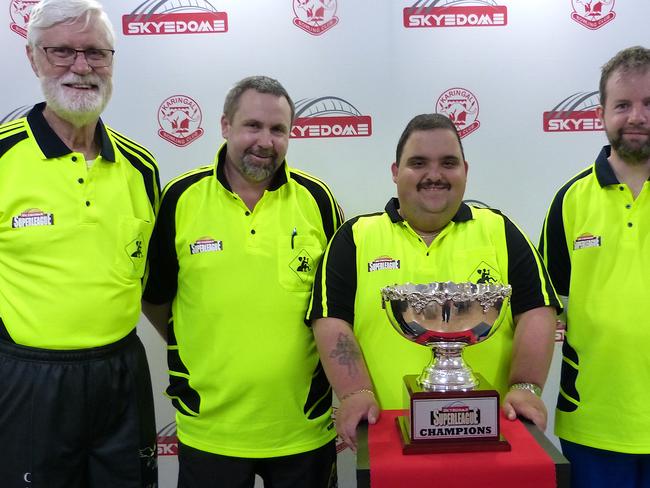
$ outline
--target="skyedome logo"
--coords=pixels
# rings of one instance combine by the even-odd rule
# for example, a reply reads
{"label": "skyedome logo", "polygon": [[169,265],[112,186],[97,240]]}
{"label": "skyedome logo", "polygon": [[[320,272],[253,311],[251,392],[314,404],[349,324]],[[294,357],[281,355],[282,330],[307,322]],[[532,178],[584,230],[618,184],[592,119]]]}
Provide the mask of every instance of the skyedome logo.
{"label": "skyedome logo", "polygon": [[405,28],[426,28],[504,26],[508,23],[507,7],[498,5],[492,0],[430,0],[426,1],[418,0],[412,5],[403,9],[403,24]]}
{"label": "skyedome logo", "polygon": [[334,96],[324,96],[310,99],[302,99],[296,102],[296,117],[289,136],[293,138],[353,137],[366,137],[372,135],[372,121],[371,116],[362,114],[355,106],[342,98]]}
{"label": "skyedome logo", "polygon": [[218,11],[208,2],[204,0],[165,0],[157,2],[151,7],[152,2],[148,1],[141,4],[131,13],[122,17],[122,27],[124,35],[154,35],[187,34],[202,34],[223,33],[228,31],[228,18],[227,13]]}
{"label": "skyedome logo", "polygon": [[563,100],[551,110],[543,113],[543,128],[544,132],[576,132],[599,131],[604,130],[602,122],[597,115],[596,108],[599,104],[599,94],[597,90],[592,92],[581,92],[573,94]]}

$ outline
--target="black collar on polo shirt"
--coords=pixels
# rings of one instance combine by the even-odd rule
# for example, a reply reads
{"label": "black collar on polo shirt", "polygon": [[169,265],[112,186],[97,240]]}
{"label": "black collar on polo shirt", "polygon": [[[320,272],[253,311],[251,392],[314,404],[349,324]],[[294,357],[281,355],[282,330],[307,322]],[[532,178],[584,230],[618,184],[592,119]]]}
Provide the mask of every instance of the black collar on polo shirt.
{"label": "black collar on polo shirt", "polygon": [[[392,197],[385,206],[385,211],[393,223],[403,222],[404,220],[398,211],[400,207],[398,198]],[[473,219],[471,210],[469,206],[462,201],[459,209],[451,220],[458,223],[468,221]]]}
{"label": "black collar on polo shirt", "polygon": [[[226,178],[224,169],[225,165],[225,158],[227,150],[227,143],[224,143],[219,150],[217,158],[216,171],[216,175],[217,179],[228,191],[232,192],[232,188]],[[278,189],[287,182],[287,176],[286,174],[287,170],[286,159],[282,163],[275,173],[268,187],[268,191],[273,191]]]}
{"label": "black collar on polo shirt", "polygon": [[[71,149],[65,144],[53,130],[47,122],[43,115],[43,111],[46,105],[45,101],[35,105],[30,111],[27,116],[27,120],[35,139],[46,158],[58,158],[72,153]],[[100,144],[100,154],[104,160],[112,162],[116,161],[114,149],[101,118],[99,119],[96,128],[95,135]]]}
{"label": "black collar on polo shirt", "polygon": [[611,185],[618,185],[621,183],[616,176],[612,167],[608,159],[611,154],[611,145],[605,145],[601,150],[595,161],[595,174],[598,182],[602,188]]}

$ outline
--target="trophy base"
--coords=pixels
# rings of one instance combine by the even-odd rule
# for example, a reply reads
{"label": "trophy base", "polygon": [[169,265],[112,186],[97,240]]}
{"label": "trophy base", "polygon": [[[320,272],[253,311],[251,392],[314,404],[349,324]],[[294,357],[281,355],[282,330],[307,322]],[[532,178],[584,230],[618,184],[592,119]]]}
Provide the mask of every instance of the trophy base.
{"label": "trophy base", "polygon": [[413,454],[436,453],[467,452],[498,451],[511,451],[511,445],[501,434],[498,439],[484,440],[467,439],[455,440],[423,441],[413,441],[410,437],[410,427],[408,418],[404,416],[398,416],[395,420],[399,432],[402,449],[402,453],[406,455]]}
{"label": "trophy base", "polygon": [[479,384],[477,389],[466,391],[434,391],[422,389],[415,374],[404,376],[404,387],[405,399],[409,406],[408,415],[397,419],[397,426],[401,437],[403,454],[435,452],[507,451],[511,449],[510,445],[500,434],[500,417],[499,394],[480,374],[475,374]]}

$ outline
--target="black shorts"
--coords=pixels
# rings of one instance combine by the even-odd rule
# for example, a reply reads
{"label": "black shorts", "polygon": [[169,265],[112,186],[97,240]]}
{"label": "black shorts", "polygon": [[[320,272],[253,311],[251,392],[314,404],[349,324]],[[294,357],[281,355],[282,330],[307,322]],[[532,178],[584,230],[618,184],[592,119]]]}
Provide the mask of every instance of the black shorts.
{"label": "black shorts", "polygon": [[0,485],[5,488],[152,488],[157,486],[157,460],[155,424],[151,383],[144,348],[134,331],[125,338],[113,344],[97,348],[67,351],[37,349],[0,341],[0,444],[4,449],[0,459]]}
{"label": "black shorts", "polygon": [[256,474],[263,479],[265,488],[337,488],[336,454],[335,441],[333,440],[321,448],[303,453],[271,458],[241,458],[225,456],[209,453],[179,443],[179,473],[178,488],[253,488]]}

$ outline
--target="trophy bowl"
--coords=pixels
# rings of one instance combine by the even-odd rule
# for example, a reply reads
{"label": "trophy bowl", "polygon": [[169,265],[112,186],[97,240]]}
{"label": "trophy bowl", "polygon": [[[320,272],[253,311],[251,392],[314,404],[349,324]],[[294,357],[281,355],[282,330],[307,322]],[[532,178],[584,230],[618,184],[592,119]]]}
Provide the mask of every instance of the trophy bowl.
{"label": "trophy bowl", "polygon": [[479,381],[462,357],[462,352],[465,347],[481,342],[491,336],[504,301],[511,295],[511,285],[474,283],[433,282],[425,284],[413,284],[409,283],[385,287],[381,291],[382,303],[391,324],[401,336],[413,342],[433,349],[432,360],[417,379],[418,386],[427,391],[469,391],[478,387]]}

